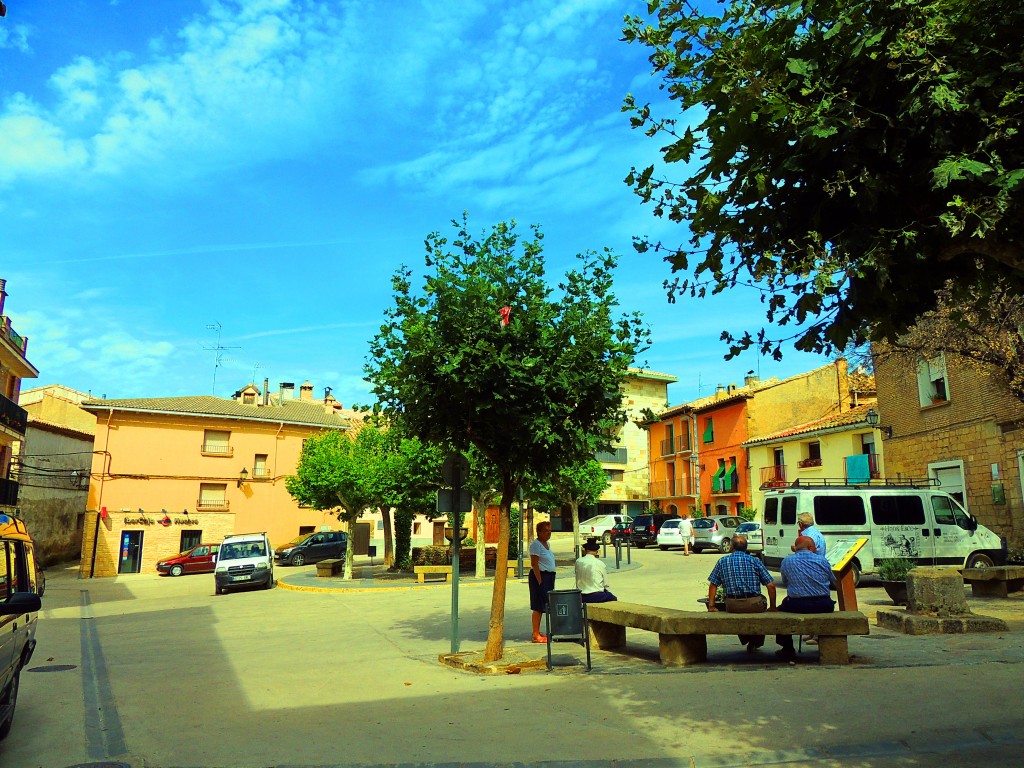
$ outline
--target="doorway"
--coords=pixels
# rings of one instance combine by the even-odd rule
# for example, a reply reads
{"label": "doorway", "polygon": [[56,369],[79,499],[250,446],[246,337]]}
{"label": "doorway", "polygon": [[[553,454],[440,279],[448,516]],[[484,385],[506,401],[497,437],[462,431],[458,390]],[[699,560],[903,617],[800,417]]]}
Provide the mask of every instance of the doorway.
{"label": "doorway", "polygon": [[122,531],[118,574],[139,573],[141,569],[141,555],[143,543],[144,532],[140,530]]}

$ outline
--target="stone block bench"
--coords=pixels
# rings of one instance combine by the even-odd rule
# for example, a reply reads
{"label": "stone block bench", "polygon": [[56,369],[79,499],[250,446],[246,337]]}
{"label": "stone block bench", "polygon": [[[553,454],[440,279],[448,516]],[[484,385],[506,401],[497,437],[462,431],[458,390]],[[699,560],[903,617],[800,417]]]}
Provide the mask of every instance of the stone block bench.
{"label": "stone block bench", "polygon": [[962,573],[964,582],[970,584],[973,596],[998,597],[1006,598],[1010,593],[1024,591],[1024,566],[997,566],[995,567],[963,569]]}
{"label": "stone block bench", "polygon": [[622,602],[588,604],[587,613],[592,645],[602,650],[621,649],[625,644],[626,627],[655,632],[659,637],[659,651],[661,663],[670,666],[683,666],[707,661],[706,636],[710,634],[733,635],[745,634],[770,636],[778,634],[817,635],[821,664],[849,664],[848,635],[869,635],[869,624],[866,615],[856,611],[836,612],[828,614],[799,614],[776,612],[757,614],[730,614],[723,612],[689,611]]}
{"label": "stone block bench", "polygon": [[344,559],[327,559],[317,562],[316,567],[318,577],[328,577],[335,576],[344,571]]}
{"label": "stone block bench", "polygon": [[425,583],[427,575],[434,576],[443,576],[443,581],[448,582],[452,573],[452,565],[418,565],[413,567],[418,583]]}

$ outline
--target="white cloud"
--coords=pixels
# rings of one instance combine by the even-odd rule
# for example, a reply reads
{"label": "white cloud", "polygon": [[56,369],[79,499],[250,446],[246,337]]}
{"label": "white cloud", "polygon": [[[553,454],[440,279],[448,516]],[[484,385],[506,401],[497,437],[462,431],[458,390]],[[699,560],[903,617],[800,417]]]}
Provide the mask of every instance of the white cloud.
{"label": "white cloud", "polygon": [[25,25],[17,25],[9,26],[5,23],[0,29],[0,50],[7,49],[13,49],[22,53],[31,53],[31,47],[28,41],[30,34],[30,28]]}
{"label": "white cloud", "polygon": [[4,137],[0,145],[0,184],[24,174],[43,175],[80,168],[87,162],[87,152],[82,143],[66,136],[60,128],[41,115],[33,104],[23,97],[15,97],[10,100],[0,117],[0,136]]}

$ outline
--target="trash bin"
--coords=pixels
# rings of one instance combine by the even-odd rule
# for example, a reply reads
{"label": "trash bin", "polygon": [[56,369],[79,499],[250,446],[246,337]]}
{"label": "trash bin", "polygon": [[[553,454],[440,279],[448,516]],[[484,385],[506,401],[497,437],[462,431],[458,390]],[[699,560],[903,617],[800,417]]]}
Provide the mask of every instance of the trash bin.
{"label": "trash bin", "polygon": [[553,590],[548,593],[548,601],[546,614],[547,646],[547,669],[551,671],[551,643],[564,641],[577,642],[585,646],[587,654],[587,669],[591,669],[589,635],[585,605],[582,600],[582,592],[575,590]]}

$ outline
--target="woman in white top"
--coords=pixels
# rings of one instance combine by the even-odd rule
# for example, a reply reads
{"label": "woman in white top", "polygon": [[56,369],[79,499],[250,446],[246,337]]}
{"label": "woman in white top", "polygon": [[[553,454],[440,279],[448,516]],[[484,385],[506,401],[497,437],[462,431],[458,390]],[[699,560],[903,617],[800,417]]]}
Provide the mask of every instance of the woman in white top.
{"label": "woman in white top", "polygon": [[554,555],[548,544],[551,534],[551,522],[539,522],[536,527],[536,538],[530,543],[529,550],[531,567],[528,578],[533,629],[532,642],[537,643],[546,643],[547,639],[540,631],[541,617],[547,607],[548,593],[554,588],[556,564]]}

